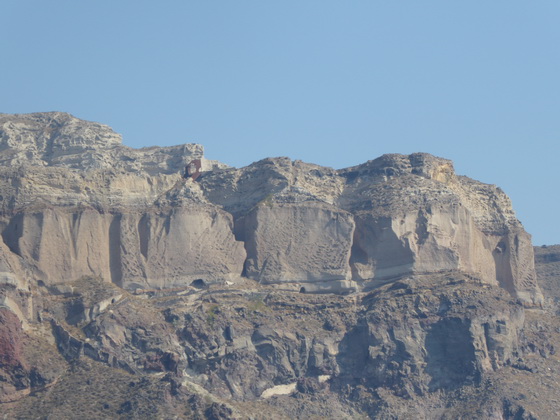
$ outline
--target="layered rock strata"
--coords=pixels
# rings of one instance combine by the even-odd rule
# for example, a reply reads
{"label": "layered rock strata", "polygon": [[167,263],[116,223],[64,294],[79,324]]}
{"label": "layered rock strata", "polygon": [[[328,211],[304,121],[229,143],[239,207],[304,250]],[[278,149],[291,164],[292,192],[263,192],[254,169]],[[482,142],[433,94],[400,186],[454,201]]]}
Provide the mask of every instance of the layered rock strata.
{"label": "layered rock strata", "polygon": [[351,418],[492,418],[515,419],[559,418],[560,407],[554,393],[560,372],[556,355],[559,344],[557,247],[537,248],[538,270],[548,298],[543,302],[536,281],[530,238],[514,215],[509,198],[498,188],[456,175],[450,161],[425,154],[387,155],[352,168],[336,170],[285,158],[266,159],[238,169],[204,159],[201,145],[129,149],[110,128],[60,113],[0,116],[0,410],[9,418],[219,418]]}
{"label": "layered rock strata", "polygon": [[[425,154],[388,155],[352,168],[337,170],[283,158],[266,159],[237,170],[205,159],[200,145],[134,149],[122,145],[120,136],[104,125],[83,121],[63,113],[42,113],[23,115],[0,115],[0,227],[4,244],[2,264],[6,278],[22,284],[28,279],[51,284],[74,280],[85,275],[98,276],[128,289],[185,286],[197,280],[205,282],[234,281],[242,275],[261,282],[301,291],[346,291],[369,290],[407,275],[452,271],[464,272],[489,284],[496,284],[527,303],[538,303],[541,299],[536,281],[530,237],[516,218],[508,198],[499,188],[456,175],[450,161]],[[196,167],[196,178],[188,171],[189,164]]]}
{"label": "layered rock strata", "polygon": [[[205,196],[233,215],[238,239],[244,240],[247,253],[245,275],[258,281],[313,290],[368,290],[406,275],[454,271],[466,272],[487,283],[499,285],[526,302],[540,302],[542,298],[537,286],[530,237],[516,218],[509,199],[500,188],[455,175],[451,161],[420,153],[411,155],[386,155],[358,166],[338,171],[284,158],[266,159],[240,169],[227,168],[206,174],[200,181]],[[305,276],[290,267],[297,261],[304,259],[313,261],[314,271],[307,268]],[[333,262],[337,262],[337,277],[333,277]],[[333,258],[328,252],[336,252],[342,259]]]}

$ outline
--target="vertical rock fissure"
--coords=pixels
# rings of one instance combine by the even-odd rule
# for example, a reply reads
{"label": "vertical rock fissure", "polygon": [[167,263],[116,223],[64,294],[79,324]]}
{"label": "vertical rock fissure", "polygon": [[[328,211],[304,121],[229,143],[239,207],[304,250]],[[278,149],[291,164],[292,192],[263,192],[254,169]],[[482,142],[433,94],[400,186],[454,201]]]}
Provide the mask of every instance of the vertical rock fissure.
{"label": "vertical rock fissure", "polygon": [[114,215],[109,228],[109,255],[111,279],[111,282],[122,287],[122,269],[121,246],[121,223],[122,215]]}
{"label": "vertical rock fissure", "polygon": [[150,236],[149,215],[147,214],[143,214],[138,223],[138,231],[140,246],[140,251],[143,257],[147,260],[148,258],[148,245],[150,240]]}

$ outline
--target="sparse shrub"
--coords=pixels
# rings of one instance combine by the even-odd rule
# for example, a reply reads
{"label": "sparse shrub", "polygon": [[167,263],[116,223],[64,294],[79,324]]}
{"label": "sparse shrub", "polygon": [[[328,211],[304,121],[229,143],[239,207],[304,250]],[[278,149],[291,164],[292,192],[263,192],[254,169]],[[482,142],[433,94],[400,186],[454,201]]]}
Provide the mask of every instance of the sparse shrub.
{"label": "sparse shrub", "polygon": [[265,312],[269,310],[268,306],[266,304],[262,295],[254,295],[249,298],[249,302],[247,308],[248,312],[251,313],[261,312]]}
{"label": "sparse shrub", "polygon": [[212,327],[213,327],[215,322],[217,312],[218,314],[219,312],[219,305],[215,304],[214,303],[207,311],[207,317],[206,319],[208,324]]}

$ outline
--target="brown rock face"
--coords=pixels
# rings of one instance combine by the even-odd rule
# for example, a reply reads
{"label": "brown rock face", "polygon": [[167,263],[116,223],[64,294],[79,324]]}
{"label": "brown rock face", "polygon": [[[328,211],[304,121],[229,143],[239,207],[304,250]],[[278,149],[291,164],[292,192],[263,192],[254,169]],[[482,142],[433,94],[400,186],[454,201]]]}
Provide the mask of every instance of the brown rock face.
{"label": "brown rock face", "polygon": [[22,351],[23,346],[22,342],[23,336],[23,332],[21,326],[21,322],[18,317],[6,308],[0,307],[0,367],[9,368],[19,367],[24,368],[25,364]]}
{"label": "brown rock face", "polygon": [[0,403],[9,401],[15,397],[19,391],[26,389],[29,385],[29,381],[27,377],[28,369],[23,356],[23,342],[24,334],[21,327],[21,322],[18,317],[6,308],[0,307],[0,376],[2,379],[0,382]]}

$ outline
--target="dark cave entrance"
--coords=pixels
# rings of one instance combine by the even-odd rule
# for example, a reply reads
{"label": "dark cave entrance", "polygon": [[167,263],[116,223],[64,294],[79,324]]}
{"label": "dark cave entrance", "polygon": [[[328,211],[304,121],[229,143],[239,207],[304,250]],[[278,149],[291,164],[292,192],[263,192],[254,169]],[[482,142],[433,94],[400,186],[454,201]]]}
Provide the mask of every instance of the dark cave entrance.
{"label": "dark cave entrance", "polygon": [[194,287],[198,289],[202,289],[207,287],[207,286],[206,282],[202,279],[197,279],[193,281],[192,281],[190,285],[192,287]]}

